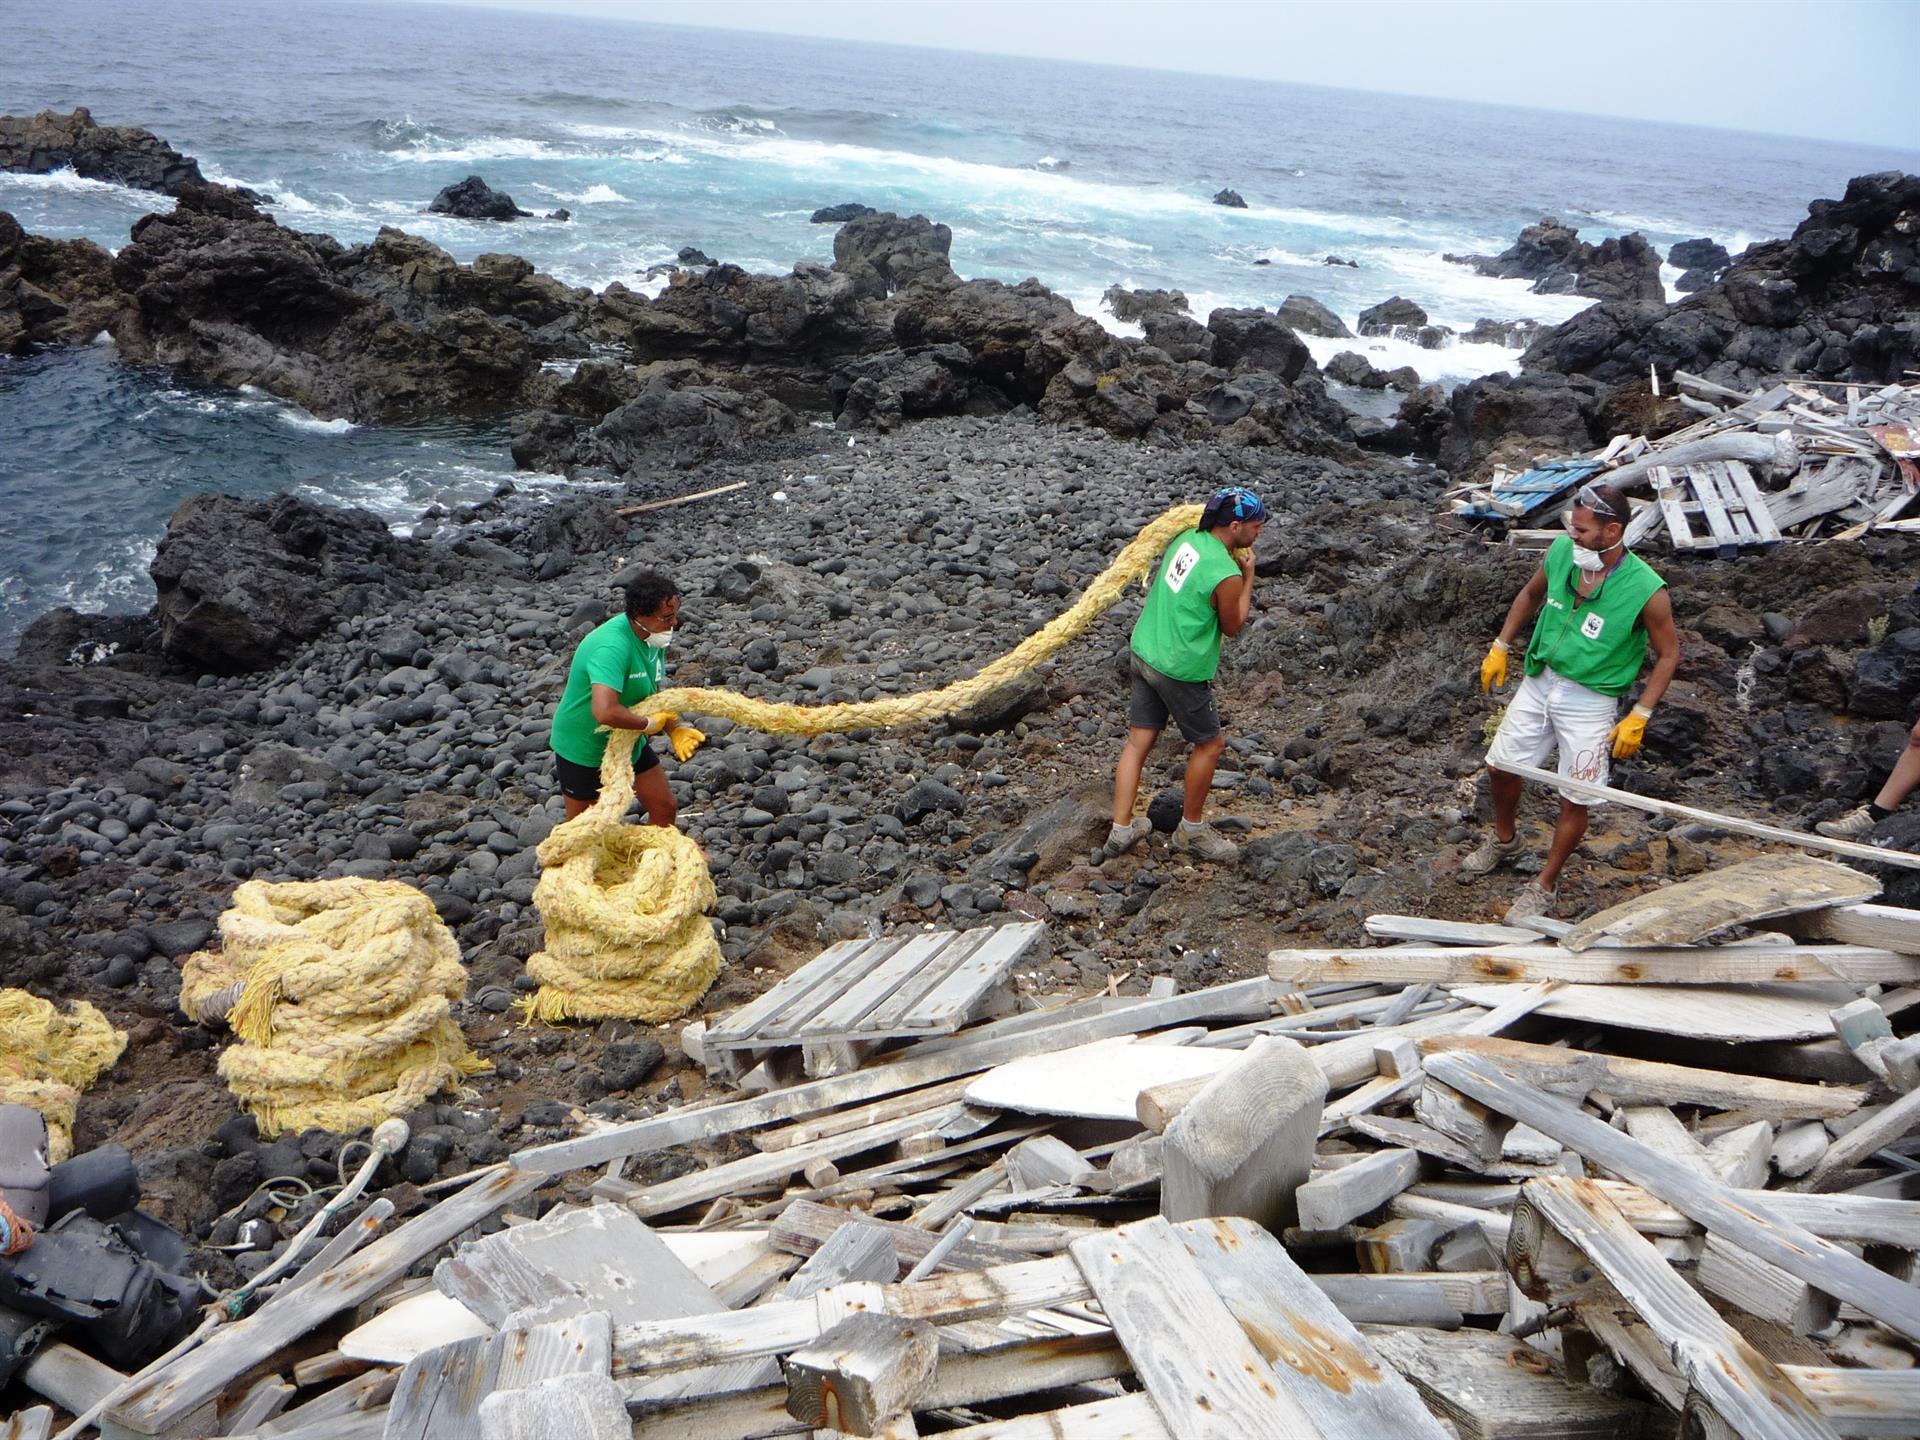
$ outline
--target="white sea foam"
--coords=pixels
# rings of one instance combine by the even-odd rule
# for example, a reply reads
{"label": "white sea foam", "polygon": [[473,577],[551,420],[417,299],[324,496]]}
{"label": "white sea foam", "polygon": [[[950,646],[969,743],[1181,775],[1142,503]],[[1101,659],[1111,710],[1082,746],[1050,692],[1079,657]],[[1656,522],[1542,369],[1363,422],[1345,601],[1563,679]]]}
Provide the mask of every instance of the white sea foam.
{"label": "white sea foam", "polygon": [[357,428],[352,422],[344,418],[322,419],[300,410],[281,410],[277,417],[281,422],[293,428],[318,433],[343,436]]}
{"label": "white sea foam", "polygon": [[602,203],[627,202],[628,198],[609,185],[603,183],[593,185],[582,191],[573,192],[537,183],[533,188],[567,204],[582,205]]}
{"label": "white sea foam", "polygon": [[0,173],[0,188],[10,187],[47,192],[62,192],[130,200],[149,209],[163,210],[172,204],[170,197],[104,180],[82,177],[69,167],[46,173]]}
{"label": "white sea foam", "polygon": [[1411,365],[1424,382],[1452,385],[1500,370],[1516,370],[1519,352],[1499,345],[1453,343],[1431,351],[1409,341],[1384,337],[1342,339],[1301,335],[1316,363],[1323,366],[1337,353],[1350,350],[1364,355],[1375,368],[1384,371]]}
{"label": "white sea foam", "polygon": [[[1372,269],[1385,270],[1391,278],[1383,282],[1381,300],[1396,292],[1421,305],[1433,323],[1468,330],[1479,318],[1511,319],[1526,318],[1557,325],[1595,302],[1588,296],[1532,294],[1526,281],[1481,277],[1469,267],[1444,260],[1440,252],[1393,247],[1365,253],[1362,263]],[[1357,322],[1357,312],[1342,316],[1351,327]]]}
{"label": "white sea foam", "polygon": [[[1093,319],[1112,335],[1125,338],[1143,338],[1144,330],[1137,322],[1123,321],[1117,318],[1105,300],[1103,287],[1079,290],[1066,290],[1058,292],[1071,303],[1076,312]],[[1135,288],[1130,280],[1123,279],[1117,282],[1122,288]]]}
{"label": "white sea foam", "polygon": [[578,152],[559,148],[547,142],[524,137],[502,136],[483,136],[459,143],[430,143],[406,146],[378,153],[393,161],[427,163],[466,163],[487,160],[525,159],[530,160],[564,160],[580,158]]}

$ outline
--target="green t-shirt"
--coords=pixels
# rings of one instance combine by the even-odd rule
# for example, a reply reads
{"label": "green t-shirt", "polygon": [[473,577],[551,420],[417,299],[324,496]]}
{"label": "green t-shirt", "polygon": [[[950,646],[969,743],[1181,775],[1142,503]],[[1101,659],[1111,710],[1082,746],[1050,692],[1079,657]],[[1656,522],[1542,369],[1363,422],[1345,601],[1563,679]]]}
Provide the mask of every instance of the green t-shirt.
{"label": "green t-shirt", "polygon": [[[597,733],[600,724],[592,717],[592,686],[599,683],[618,691],[621,704],[630,706],[660,690],[665,656],[637,636],[624,612],[604,622],[581,639],[570,663],[566,685],[553,719],[550,741],[553,751],[571,762],[597,768],[603,758],[608,736]],[[640,736],[635,745],[636,755],[645,738]]]}
{"label": "green t-shirt", "polygon": [[1169,544],[1131,637],[1131,651],[1149,666],[1172,679],[1188,682],[1209,682],[1218,670],[1222,634],[1211,596],[1221,582],[1242,573],[1223,543],[1210,533],[1193,528],[1176,536]]}
{"label": "green t-shirt", "polygon": [[1525,655],[1524,670],[1531,676],[1550,666],[1556,673],[1603,695],[1621,696],[1633,685],[1647,657],[1648,638],[1641,612],[1649,598],[1666,584],[1639,556],[1627,551],[1593,596],[1579,600],[1571,537],[1563,536],[1555,540],[1542,559],[1548,590]]}

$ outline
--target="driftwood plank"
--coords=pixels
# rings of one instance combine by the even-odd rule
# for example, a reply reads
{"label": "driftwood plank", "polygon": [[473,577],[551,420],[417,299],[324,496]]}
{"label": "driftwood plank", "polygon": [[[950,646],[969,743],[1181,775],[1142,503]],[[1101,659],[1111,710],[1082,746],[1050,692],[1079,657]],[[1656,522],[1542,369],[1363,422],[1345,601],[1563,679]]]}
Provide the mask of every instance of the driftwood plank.
{"label": "driftwood plank", "polygon": [[1702,1225],[1841,1300],[1849,1301],[1903,1335],[1920,1339],[1920,1289],[1897,1280],[1837,1246],[1789,1222],[1757,1200],[1754,1192],[1737,1192],[1701,1177],[1556,1097],[1547,1095],[1483,1057],[1456,1054],[1428,1056],[1428,1069],[1453,1087],[1551,1136],[1622,1177],[1640,1185]]}
{"label": "driftwood plank", "polygon": [[1328,1440],[1376,1440],[1382,1436],[1421,1440],[1445,1440],[1446,1434],[1405,1381],[1383,1363],[1331,1299],[1296,1265],[1273,1235],[1246,1220],[1218,1219],[1180,1226],[1179,1235],[1204,1276],[1270,1366],[1273,1379]]}
{"label": "driftwood plank", "polygon": [[1317,1433],[1313,1419],[1275,1379],[1268,1363],[1215,1290],[1180,1236],[1163,1220],[1149,1220],[1075,1241],[1073,1254],[1171,1434],[1181,1440],[1242,1440],[1242,1436],[1287,1440]]}
{"label": "driftwood plank", "polygon": [[1302,1229],[1331,1230],[1377,1208],[1412,1183],[1421,1172],[1418,1152],[1407,1149],[1388,1149],[1370,1154],[1353,1164],[1316,1174],[1297,1190],[1295,1197]]}
{"label": "driftwood plank", "polygon": [[478,1440],[628,1440],[632,1433],[624,1392],[604,1374],[583,1374],[547,1379],[519,1389],[495,1393],[482,1402],[478,1414]]}
{"label": "driftwood plank", "polygon": [[1821,940],[1878,947],[1910,954],[1920,954],[1920,910],[1881,904],[1858,904],[1813,911],[1784,918],[1780,928],[1804,940]]}
{"label": "driftwood plank", "polygon": [[515,1390],[555,1376],[605,1375],[610,1357],[610,1325],[604,1312],[593,1312],[486,1337],[460,1340],[423,1353],[404,1366],[392,1396],[382,1440],[469,1440],[479,1433],[481,1403],[497,1390]]}
{"label": "driftwood plank", "polygon": [[1328,1082],[1308,1051],[1289,1038],[1263,1036],[1216,1077],[1177,1115],[1164,1134],[1161,1212],[1173,1221],[1219,1216],[1246,1216],[1277,1232],[1293,1221],[1295,1191],[1308,1177]]}
{"label": "driftwood plank", "polygon": [[1690,944],[1728,927],[1825,907],[1866,901],[1881,891],[1879,882],[1847,866],[1803,855],[1784,855],[1746,861],[1656,889],[1606,909],[1579,922],[1561,942],[1565,949],[1581,952],[1606,939],[1624,946],[1658,947]]}
{"label": "driftwood plank", "polygon": [[369,1298],[413,1264],[511,1200],[534,1191],[547,1177],[539,1171],[508,1169],[488,1175],[371,1243],[337,1268],[281,1298],[270,1299],[257,1313],[213,1333],[200,1347],[141,1383],[110,1413],[112,1419],[139,1434],[155,1435],[219,1394],[230,1381],[340,1311]]}
{"label": "driftwood plank", "polygon": [[810,1345],[792,1352],[784,1362],[788,1390],[787,1413],[811,1425],[868,1437],[877,1433],[884,1424],[919,1406],[929,1389],[936,1365],[938,1344],[933,1328],[923,1322],[905,1321],[890,1316],[866,1313],[850,1316]]}
{"label": "driftwood plank", "polygon": [[1602,1088],[1618,1104],[1696,1105],[1721,1110],[1741,1109],[1769,1119],[1832,1118],[1850,1114],[1862,1104],[1863,1092],[1854,1088],[1810,1084],[1527,1043],[1497,1037],[1441,1036],[1419,1041],[1423,1053],[1475,1053],[1495,1059],[1511,1070],[1542,1076],[1564,1074],[1568,1065],[1591,1058],[1604,1072]]}
{"label": "driftwood plank", "polygon": [[[1789,986],[1748,983],[1736,985],[1566,985],[1539,1006],[1540,1015],[1705,1040],[1743,1041],[1812,1039],[1832,1034],[1827,1014],[1832,1004],[1831,987],[1802,990]],[[1496,1003],[1503,987],[1468,984],[1454,992],[1476,1004]]]}
{"label": "driftwood plank", "polygon": [[592,1134],[531,1148],[512,1156],[513,1165],[555,1173],[792,1120],[982,1071],[1019,1057],[1204,1019],[1264,1017],[1283,988],[1268,979],[1255,979],[1084,1014],[1057,1024],[1000,1032],[973,1042],[958,1035],[947,1049],[917,1046],[902,1058],[846,1074],[779,1089],[760,1096],[698,1108],[682,1109]]}
{"label": "driftwood plank", "polygon": [[1693,1391],[1733,1434],[1755,1440],[1828,1440],[1838,1433],[1778,1367],[1763,1357],[1714,1311],[1625,1220],[1598,1188],[1584,1181],[1565,1179],[1531,1182],[1522,1193],[1510,1246],[1510,1259],[1523,1286],[1540,1299],[1526,1277],[1537,1274],[1534,1261],[1548,1237],[1574,1245],[1603,1280],[1656,1334]]}
{"label": "driftwood plank", "polygon": [[1699,987],[1712,984],[1910,983],[1920,979],[1920,957],[1861,945],[1747,945],[1689,948],[1598,948],[1574,952],[1555,944],[1519,944],[1488,948],[1413,945],[1345,950],[1280,950],[1269,953],[1269,974],[1275,980],[1288,982],[1459,983],[1557,980],[1589,984]]}
{"label": "driftwood plank", "polygon": [[1450,1421],[1464,1440],[1631,1440],[1645,1431],[1651,1412],[1645,1404],[1614,1397],[1584,1384],[1575,1384],[1548,1366],[1550,1358],[1507,1337],[1479,1330],[1445,1331],[1399,1326],[1392,1328],[1364,1327],[1362,1332],[1384,1359],[1414,1385],[1430,1406]]}

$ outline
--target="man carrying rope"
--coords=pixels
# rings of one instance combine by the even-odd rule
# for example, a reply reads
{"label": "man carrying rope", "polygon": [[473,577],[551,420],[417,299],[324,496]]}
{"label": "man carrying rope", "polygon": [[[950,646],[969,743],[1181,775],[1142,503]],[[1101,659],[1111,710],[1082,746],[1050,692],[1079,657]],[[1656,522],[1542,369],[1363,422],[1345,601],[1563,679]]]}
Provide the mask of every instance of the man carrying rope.
{"label": "man carrying rope", "polygon": [[[1610,758],[1626,759],[1639,750],[1649,718],[1676,673],[1680,653],[1666,582],[1623,543],[1629,507],[1616,486],[1590,483],[1579,490],[1565,521],[1571,534],[1554,540],[1534,574],[1516,597],[1479,671],[1483,692],[1505,685],[1510,646],[1527,620],[1538,615],[1524,658],[1525,678],[1509,705],[1487,756],[1494,811],[1494,831],[1460,862],[1460,879],[1480,877],[1518,858],[1522,847],[1515,825],[1523,780],[1501,768],[1504,762],[1539,766],[1557,747],[1559,775],[1568,779],[1606,785]],[[1551,846],[1537,878],[1527,883],[1505,913],[1510,920],[1549,915],[1562,869],[1587,830],[1589,806],[1563,793]],[[1654,668],[1630,714],[1616,721],[1618,700],[1638,678],[1650,647],[1655,657]]]}
{"label": "man carrying rope", "polygon": [[643,571],[627,586],[624,613],[598,626],[581,639],[570,664],[566,685],[552,723],[550,742],[568,821],[587,810],[599,797],[601,761],[610,738],[606,729],[640,731],[634,742],[634,790],[653,826],[673,826],[678,805],[646,735],[665,732],[677,758],[685,760],[705,737],[670,713],[646,718],[627,708],[661,690],[665,655],[679,617],[681,598],[673,581],[653,571]]}
{"label": "man carrying rope", "polygon": [[1231,486],[1210,497],[1196,528],[1177,534],[1168,545],[1131,638],[1132,695],[1129,710],[1129,734],[1116,768],[1112,827],[1102,855],[1111,859],[1135,847],[1152,828],[1148,819],[1131,817],[1144,764],[1170,716],[1194,748],[1185,772],[1183,817],[1171,846],[1213,863],[1233,863],[1239,849],[1201,818],[1214,772],[1225,742],[1211,687],[1219,662],[1222,637],[1238,635],[1249,619],[1254,575],[1251,548],[1267,517],[1263,503],[1251,490]]}

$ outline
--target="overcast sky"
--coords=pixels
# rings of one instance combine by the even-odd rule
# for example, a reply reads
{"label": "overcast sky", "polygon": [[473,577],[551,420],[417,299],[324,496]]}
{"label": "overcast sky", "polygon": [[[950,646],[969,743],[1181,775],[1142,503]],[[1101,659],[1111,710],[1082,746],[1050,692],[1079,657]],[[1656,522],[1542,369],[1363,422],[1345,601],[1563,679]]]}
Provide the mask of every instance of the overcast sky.
{"label": "overcast sky", "polygon": [[1512,104],[1826,138],[1920,151],[1920,110],[1912,99],[1920,76],[1920,0],[1323,0],[705,0],[696,6],[659,0],[432,0],[450,3],[1131,65]]}

